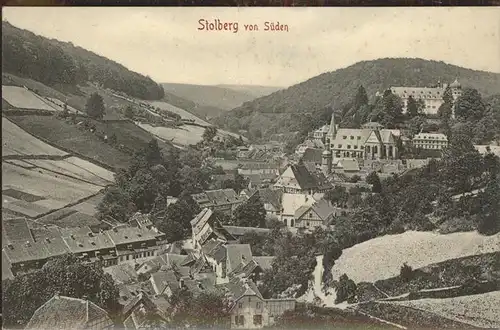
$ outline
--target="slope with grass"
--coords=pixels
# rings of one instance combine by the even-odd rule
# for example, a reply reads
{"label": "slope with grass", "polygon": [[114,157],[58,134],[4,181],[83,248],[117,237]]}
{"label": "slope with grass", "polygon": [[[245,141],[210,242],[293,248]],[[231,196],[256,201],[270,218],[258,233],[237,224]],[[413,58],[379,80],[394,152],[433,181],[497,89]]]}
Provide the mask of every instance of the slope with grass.
{"label": "slope with grass", "polygon": [[257,98],[269,95],[282,89],[284,89],[283,87],[271,86],[249,85],[235,85],[225,84],[215,85],[226,89],[230,89],[235,91],[242,92],[248,95],[254,96],[254,98]]}
{"label": "slope with grass", "polygon": [[344,250],[332,269],[333,278],[337,279],[344,273],[356,282],[373,282],[399,275],[401,266],[406,263],[414,269],[451,259],[500,251],[500,234],[489,236],[483,236],[476,232],[466,232],[443,235],[431,232],[424,232],[408,231],[402,234],[382,236],[356,245]]}
{"label": "slope with grass", "polygon": [[[478,89],[485,97],[497,93],[500,88],[500,74],[468,69],[440,62],[420,59],[401,58],[393,59],[386,58],[377,60],[360,62],[348,67],[325,73],[288,88],[249,102],[214,119],[214,123],[233,131],[244,129],[249,131],[252,136],[258,138],[260,134],[266,138],[276,133],[282,133],[299,130],[296,119],[297,115],[320,112],[326,107],[332,105],[336,111],[340,111],[342,106],[350,102],[360,85],[364,86],[369,97],[373,97],[377,91],[382,91],[391,86],[428,86],[437,82],[450,83],[458,78],[463,87],[472,87]],[[268,114],[276,115],[273,121],[265,120]]]}
{"label": "slope with grass", "polygon": [[430,312],[439,315],[443,317],[474,326],[484,328],[496,329],[500,328],[500,290],[487,293],[460,297],[440,299],[425,299],[397,302],[392,302],[391,304],[409,307],[424,311]]}
{"label": "slope with grass", "polygon": [[59,108],[56,108],[49,105],[47,100],[45,100],[41,97],[34,93],[24,88],[15,86],[10,86],[2,85],[2,98],[14,108],[27,109],[34,109],[52,111],[59,111]]}
{"label": "slope with grass", "polygon": [[26,132],[18,126],[6,118],[2,118],[2,157],[29,155],[30,156],[59,156],[61,157],[69,154],[51,146],[38,139]]}

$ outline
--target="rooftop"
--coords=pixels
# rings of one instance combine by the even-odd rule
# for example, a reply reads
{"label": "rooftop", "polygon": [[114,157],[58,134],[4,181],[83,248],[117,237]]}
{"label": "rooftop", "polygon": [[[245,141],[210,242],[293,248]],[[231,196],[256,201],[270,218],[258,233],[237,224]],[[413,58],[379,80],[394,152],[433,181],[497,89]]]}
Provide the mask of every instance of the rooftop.
{"label": "rooftop", "polygon": [[93,303],[87,300],[80,299],[62,296],[55,296],[37,309],[27,325],[25,329],[65,329],[86,328],[89,321],[105,318],[109,320],[110,326],[113,322],[110,320],[106,311]]}

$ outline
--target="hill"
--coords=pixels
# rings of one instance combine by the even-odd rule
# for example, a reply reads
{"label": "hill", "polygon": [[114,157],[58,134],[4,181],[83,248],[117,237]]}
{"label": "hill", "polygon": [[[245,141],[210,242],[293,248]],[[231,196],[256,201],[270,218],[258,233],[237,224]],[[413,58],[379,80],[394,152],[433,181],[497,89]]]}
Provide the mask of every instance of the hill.
{"label": "hill", "polygon": [[185,109],[202,118],[210,119],[218,116],[224,112],[240,106],[244,103],[253,100],[258,97],[269,94],[277,89],[272,87],[254,86],[220,85],[215,86],[207,85],[184,84],[172,83],[161,83],[165,93],[164,100],[178,107]]}
{"label": "hill", "polygon": [[29,31],[17,28],[7,22],[2,21],[2,63],[3,71],[35,80],[51,86],[74,86],[91,81],[103,86],[138,98],[155,100],[163,98],[164,94],[163,89],[150,78],[129,70],[121,64],[74,45],[70,42],[64,42],[39,36]]}
{"label": "hill", "polygon": [[278,91],[279,90],[283,89],[283,87],[270,86],[250,85],[237,85],[221,84],[215,86],[220,87],[246,93],[246,94],[254,96],[256,98],[265,96],[273,93]]}
{"label": "hill", "polygon": [[229,112],[221,114],[218,118],[214,118],[215,123],[232,131],[247,130],[250,138],[268,137],[274,134],[302,130],[304,125],[296,120],[296,114],[311,114],[314,119],[318,120],[326,107],[333,105],[336,112],[340,114],[342,107],[348,104],[354,96],[359,86],[363,85],[369,96],[373,98],[377,91],[382,91],[391,86],[429,86],[440,81],[449,83],[458,78],[463,87],[472,87],[476,89],[485,97],[498,93],[500,89],[500,74],[474,70],[464,68],[442,62],[419,59],[400,58],[394,59],[387,58],[370,61],[359,62],[348,67],[325,73],[288,88],[249,102]]}

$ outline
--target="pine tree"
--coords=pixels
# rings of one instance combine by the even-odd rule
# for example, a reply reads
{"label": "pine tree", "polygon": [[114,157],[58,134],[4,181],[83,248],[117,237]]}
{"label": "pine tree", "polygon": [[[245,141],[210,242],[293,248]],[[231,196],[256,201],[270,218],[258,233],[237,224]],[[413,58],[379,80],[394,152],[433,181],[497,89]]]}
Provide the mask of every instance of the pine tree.
{"label": "pine tree", "polygon": [[93,93],[89,98],[86,105],[86,111],[89,117],[96,119],[102,119],[104,115],[105,109],[103,98],[97,93]]}

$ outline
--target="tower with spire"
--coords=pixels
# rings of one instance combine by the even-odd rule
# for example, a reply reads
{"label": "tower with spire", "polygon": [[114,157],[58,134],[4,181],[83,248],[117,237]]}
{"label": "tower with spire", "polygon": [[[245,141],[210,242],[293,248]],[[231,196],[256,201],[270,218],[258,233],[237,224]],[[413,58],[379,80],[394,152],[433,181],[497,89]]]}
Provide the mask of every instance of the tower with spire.
{"label": "tower with spire", "polygon": [[335,122],[335,114],[333,110],[332,113],[329,129],[329,130],[326,136],[326,141],[325,148],[328,150],[330,150],[332,141],[334,141],[337,133],[337,126]]}

